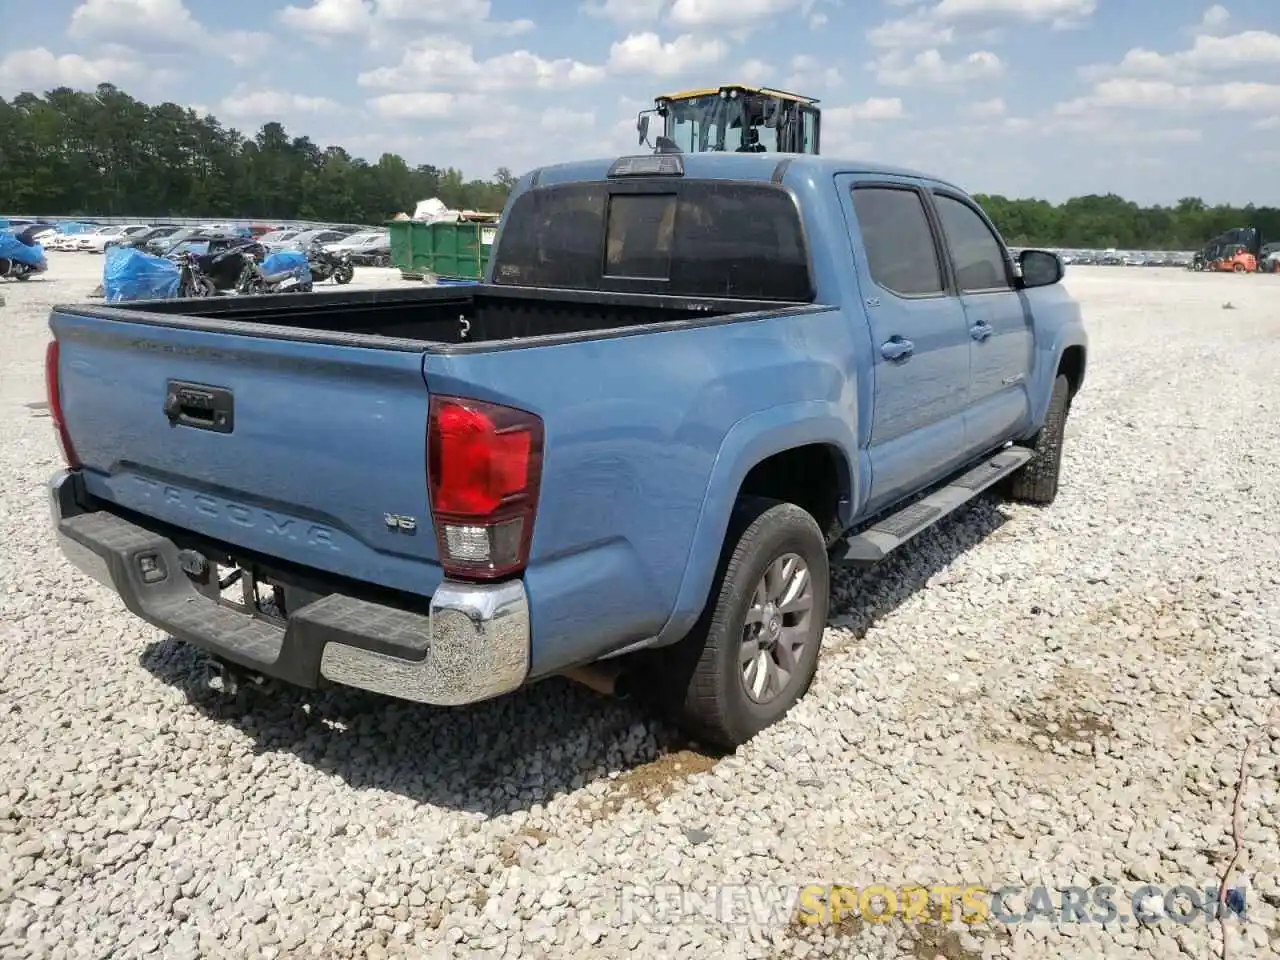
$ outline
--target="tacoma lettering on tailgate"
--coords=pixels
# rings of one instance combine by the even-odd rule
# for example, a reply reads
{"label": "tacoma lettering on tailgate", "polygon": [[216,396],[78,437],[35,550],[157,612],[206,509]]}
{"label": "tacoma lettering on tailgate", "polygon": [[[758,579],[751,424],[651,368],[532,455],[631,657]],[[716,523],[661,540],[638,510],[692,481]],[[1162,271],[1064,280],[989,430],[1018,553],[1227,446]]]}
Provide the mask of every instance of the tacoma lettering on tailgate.
{"label": "tacoma lettering on tailgate", "polygon": [[169,507],[185,511],[193,511],[214,519],[225,519],[243,528],[263,530],[267,534],[314,546],[338,550],[333,531],[322,525],[304,521],[206,494],[193,492],[145,477],[135,476],[135,480],[143,491],[144,499],[159,500]]}

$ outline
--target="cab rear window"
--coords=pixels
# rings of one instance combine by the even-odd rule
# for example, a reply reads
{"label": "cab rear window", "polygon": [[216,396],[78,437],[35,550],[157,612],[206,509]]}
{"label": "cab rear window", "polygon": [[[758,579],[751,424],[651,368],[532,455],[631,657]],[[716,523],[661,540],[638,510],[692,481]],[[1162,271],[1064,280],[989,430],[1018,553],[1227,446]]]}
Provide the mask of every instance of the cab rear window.
{"label": "cab rear window", "polygon": [[538,187],[519,196],[508,213],[494,262],[493,281],[498,284],[788,302],[811,302],[814,297],[808,255],[798,210],[790,194],[774,185],[691,180],[621,188],[607,183],[579,183]]}

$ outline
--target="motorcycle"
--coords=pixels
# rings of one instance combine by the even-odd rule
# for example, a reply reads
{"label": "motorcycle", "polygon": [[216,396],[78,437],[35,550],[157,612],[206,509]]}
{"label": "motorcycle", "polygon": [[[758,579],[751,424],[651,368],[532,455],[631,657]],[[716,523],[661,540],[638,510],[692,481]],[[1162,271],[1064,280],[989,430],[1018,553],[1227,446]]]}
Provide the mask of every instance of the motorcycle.
{"label": "motorcycle", "polygon": [[173,258],[180,268],[178,291],[180,297],[188,297],[203,298],[217,296],[218,290],[213,280],[204,273],[197,257],[191,253],[184,251]]}
{"label": "motorcycle", "polygon": [[47,268],[47,264],[34,265],[0,256],[0,278],[5,278],[24,281],[37,274],[44,272]]}
{"label": "motorcycle", "polygon": [[261,265],[255,260],[249,258],[236,284],[236,293],[243,295],[278,293],[307,293],[312,291],[312,283],[299,277],[297,271],[292,268],[268,273],[264,272]]}
{"label": "motorcycle", "polygon": [[312,246],[306,253],[307,260],[314,282],[319,283],[331,278],[339,285],[344,285],[354,280],[354,267],[349,250],[336,253]]}
{"label": "motorcycle", "polygon": [[193,263],[198,267],[201,274],[210,280],[218,292],[226,292],[236,289],[248,266],[265,256],[265,249],[254,241],[236,238],[229,241],[221,238],[210,240],[207,252],[188,251]]}
{"label": "motorcycle", "polygon": [[35,275],[47,271],[47,260],[40,245],[34,242],[28,242],[24,237],[2,232],[0,236],[0,278],[7,278],[24,281]]}

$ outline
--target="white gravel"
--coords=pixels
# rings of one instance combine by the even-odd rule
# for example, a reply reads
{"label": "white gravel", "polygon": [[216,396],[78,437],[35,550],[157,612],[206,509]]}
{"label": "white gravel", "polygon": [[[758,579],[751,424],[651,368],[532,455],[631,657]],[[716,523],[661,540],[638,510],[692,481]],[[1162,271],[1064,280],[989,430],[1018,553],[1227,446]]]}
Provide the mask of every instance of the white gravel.
{"label": "white gravel", "polygon": [[[706,758],[633,710],[556,681],[477,708],[437,711],[349,691],[252,690],[231,697],[202,687],[202,657],[127,614],[113,595],[72,570],[52,546],[43,483],[59,462],[43,401],[42,360],[50,304],[82,300],[97,280],[100,257],[55,253],[46,278],[0,286],[0,593],[0,957],[342,957],[979,957],[1218,956],[1217,923],[930,926],[847,922],[837,929],[741,922],[626,923],[616,914],[624,884],[676,884],[704,894],[715,885],[855,884],[1115,885],[1121,912],[1138,883],[1212,885],[1232,853],[1231,821],[1243,748],[1280,696],[1280,278],[1096,268],[1072,268],[1067,284],[1083,303],[1092,340],[1091,370],[1070,422],[1063,493],[1049,510],[981,502],[860,579],[842,578],[816,686],[790,718],[729,758]],[[1247,885],[1248,924],[1229,924],[1235,957],[1280,956],[1279,809],[1280,729],[1260,741],[1243,789],[1243,850],[1232,885]],[[360,271],[359,283],[397,283],[394,271]]]}

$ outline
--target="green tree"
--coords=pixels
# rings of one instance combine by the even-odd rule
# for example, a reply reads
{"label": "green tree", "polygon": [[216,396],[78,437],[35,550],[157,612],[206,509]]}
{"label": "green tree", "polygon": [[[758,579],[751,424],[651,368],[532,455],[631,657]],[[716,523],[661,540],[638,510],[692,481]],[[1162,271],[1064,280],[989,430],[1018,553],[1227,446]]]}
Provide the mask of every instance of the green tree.
{"label": "green tree", "polygon": [[438,195],[449,207],[500,211],[516,179],[505,167],[491,180],[466,181],[460,171],[424,164],[412,168],[398,155],[386,153],[373,165],[337,145],[320,146],[307,137],[292,135],[280,122],[270,121],[250,135],[223,125],[215,118],[173,103],[147,105],[108,83],[91,92],[59,88],[40,95],[26,91],[9,100],[0,97],[0,211],[55,216],[123,215],[159,218],[169,216],[243,217],[270,220],[302,219],[377,224],[413,207],[421,199]]}

